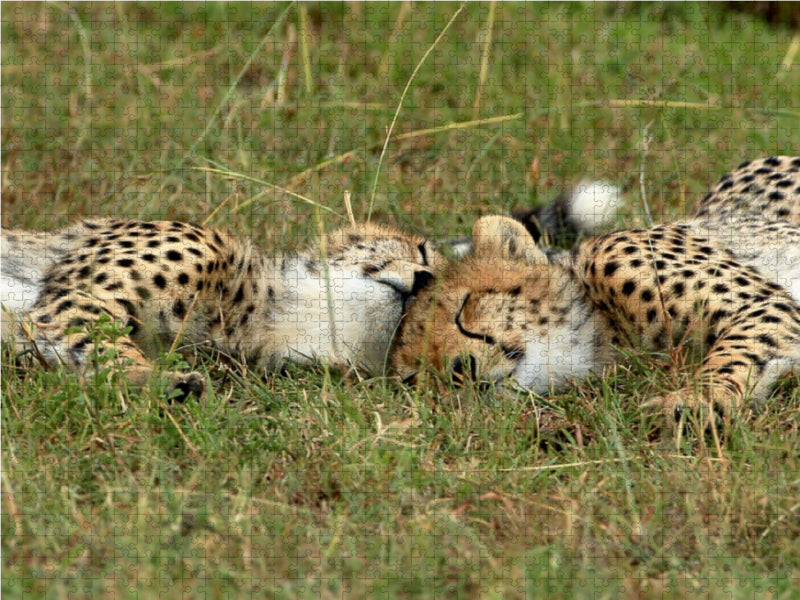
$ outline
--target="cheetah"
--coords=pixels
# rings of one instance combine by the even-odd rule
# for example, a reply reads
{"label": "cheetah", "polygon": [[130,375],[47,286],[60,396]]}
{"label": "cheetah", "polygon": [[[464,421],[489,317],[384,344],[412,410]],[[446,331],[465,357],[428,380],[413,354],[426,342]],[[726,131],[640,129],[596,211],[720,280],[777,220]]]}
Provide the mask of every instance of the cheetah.
{"label": "cheetah", "polygon": [[[90,371],[95,344],[89,331],[103,314],[129,331],[112,342],[129,382],[141,386],[153,373],[151,359],[179,338],[181,344],[208,344],[256,368],[273,369],[287,359],[304,364],[319,360],[341,365],[362,366],[374,372],[383,369],[391,339],[408,299],[430,280],[443,259],[426,239],[373,224],[353,225],[327,235],[324,245],[281,256],[269,257],[247,239],[237,239],[222,230],[183,222],[108,219],[84,221],[55,233],[2,230],[2,277],[0,281],[0,299],[4,305],[3,339],[13,339],[17,350],[30,350],[51,365],[62,364],[80,372]],[[182,395],[203,393],[206,380],[197,372],[167,372],[163,374]]]}
{"label": "cheetah", "polygon": [[743,164],[721,179],[687,219],[646,228],[631,229],[590,237],[571,250],[547,256],[519,222],[499,215],[480,218],[473,227],[474,255],[444,270],[437,283],[420,294],[402,321],[390,360],[399,376],[411,382],[425,364],[457,380],[467,377],[493,381],[509,380],[540,395],[563,390],[573,382],[621,361],[625,351],[666,352],[683,342],[703,357],[691,385],[650,401],[671,419],[689,411],[730,419],[741,413],[748,398],[757,406],[765,401],[775,380],[800,367],[800,157],[771,157]]}

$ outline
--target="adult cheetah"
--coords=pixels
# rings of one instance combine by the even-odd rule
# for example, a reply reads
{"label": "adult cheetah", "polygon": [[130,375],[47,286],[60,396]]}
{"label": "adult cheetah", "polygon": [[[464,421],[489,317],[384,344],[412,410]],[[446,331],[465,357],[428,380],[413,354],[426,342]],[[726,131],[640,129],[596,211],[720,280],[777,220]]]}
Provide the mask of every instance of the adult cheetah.
{"label": "adult cheetah", "polygon": [[473,226],[474,255],[444,272],[439,282],[421,293],[402,322],[391,360],[400,376],[410,380],[425,364],[458,377],[468,376],[496,381],[510,377],[518,385],[542,394],[565,388],[569,383],[620,361],[620,347],[665,352],[682,341],[694,343],[704,357],[691,386],[654,400],[670,415],[679,415],[684,408],[702,411],[711,407],[727,417],[739,413],[747,399],[763,403],[776,379],[800,365],[800,157],[772,157],[745,163],[721,179],[688,219],[648,228],[625,230],[589,238],[572,251],[547,256],[518,222],[504,217],[484,217]]}

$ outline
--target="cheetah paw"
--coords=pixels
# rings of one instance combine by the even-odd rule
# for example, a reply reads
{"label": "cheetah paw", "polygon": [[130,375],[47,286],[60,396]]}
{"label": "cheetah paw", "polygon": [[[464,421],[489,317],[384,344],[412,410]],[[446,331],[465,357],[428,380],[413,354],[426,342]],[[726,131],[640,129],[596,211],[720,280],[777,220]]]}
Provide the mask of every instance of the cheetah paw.
{"label": "cheetah paw", "polygon": [[673,425],[686,423],[690,424],[695,423],[700,425],[706,432],[710,432],[714,427],[718,428],[724,425],[733,414],[733,404],[730,398],[720,397],[707,398],[690,390],[679,390],[655,398],[642,404],[645,410],[654,410],[661,413],[670,429]]}
{"label": "cheetah paw", "polygon": [[173,401],[182,402],[186,400],[190,395],[199,398],[204,394],[205,388],[205,379],[202,374],[195,372],[191,372],[187,374],[175,374],[170,386],[171,390],[178,392],[172,398]]}

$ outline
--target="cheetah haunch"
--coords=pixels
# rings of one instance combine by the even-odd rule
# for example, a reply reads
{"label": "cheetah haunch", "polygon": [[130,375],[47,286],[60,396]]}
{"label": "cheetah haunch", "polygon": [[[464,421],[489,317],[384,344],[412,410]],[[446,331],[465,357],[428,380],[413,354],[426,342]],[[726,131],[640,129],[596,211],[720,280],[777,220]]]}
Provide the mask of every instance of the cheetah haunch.
{"label": "cheetah haunch", "polygon": [[648,228],[620,231],[587,239],[574,250],[548,257],[519,223],[506,217],[484,217],[473,226],[474,255],[444,272],[441,281],[422,292],[402,322],[391,361],[401,377],[411,380],[425,364],[454,376],[496,381],[510,378],[518,385],[540,394],[563,389],[572,382],[622,360],[618,347],[666,352],[682,341],[691,340],[704,357],[691,386],[655,400],[671,416],[686,408],[703,412],[710,407],[729,417],[739,411],[747,398],[762,403],[777,379],[800,366],[800,158],[774,157],[744,164],[722,178],[687,220]]}

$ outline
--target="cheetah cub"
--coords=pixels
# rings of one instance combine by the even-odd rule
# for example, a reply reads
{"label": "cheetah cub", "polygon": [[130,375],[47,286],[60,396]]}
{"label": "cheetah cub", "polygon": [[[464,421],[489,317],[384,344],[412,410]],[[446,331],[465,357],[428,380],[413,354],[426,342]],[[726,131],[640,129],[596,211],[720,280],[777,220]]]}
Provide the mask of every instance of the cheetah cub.
{"label": "cheetah cub", "polygon": [[[302,363],[318,360],[345,365],[358,365],[374,371],[382,370],[391,340],[408,299],[430,280],[441,260],[435,249],[424,239],[377,225],[355,225],[327,235],[324,260],[320,248],[309,248],[292,255],[269,257],[246,239],[237,239],[220,230],[188,223],[123,220],[89,220],[54,233],[3,230],[0,299],[4,307],[3,339],[14,338],[16,348],[32,350],[51,365],[64,364],[77,371],[87,371],[95,345],[87,330],[102,314],[131,331],[112,342],[129,380],[139,386],[151,376],[153,367],[146,356],[155,357],[159,350],[169,349],[177,336],[182,344],[209,344],[257,368],[274,368],[287,358]],[[163,374],[183,393],[201,394],[205,379],[198,373],[171,372]]]}
{"label": "cheetah cub", "polygon": [[709,407],[729,418],[743,408],[745,399],[763,403],[776,380],[800,365],[800,157],[772,157],[744,164],[722,178],[688,219],[644,229],[632,229],[588,238],[573,251],[547,256],[517,221],[499,216],[481,218],[473,228],[474,256],[446,270],[437,284],[422,292],[402,322],[391,360],[399,375],[411,381],[424,364],[459,378],[467,376],[497,381],[507,378],[539,394],[561,390],[574,381],[622,360],[618,347],[665,352],[681,342],[693,343],[704,357],[692,385],[652,401],[672,418],[688,408],[710,415]]}

